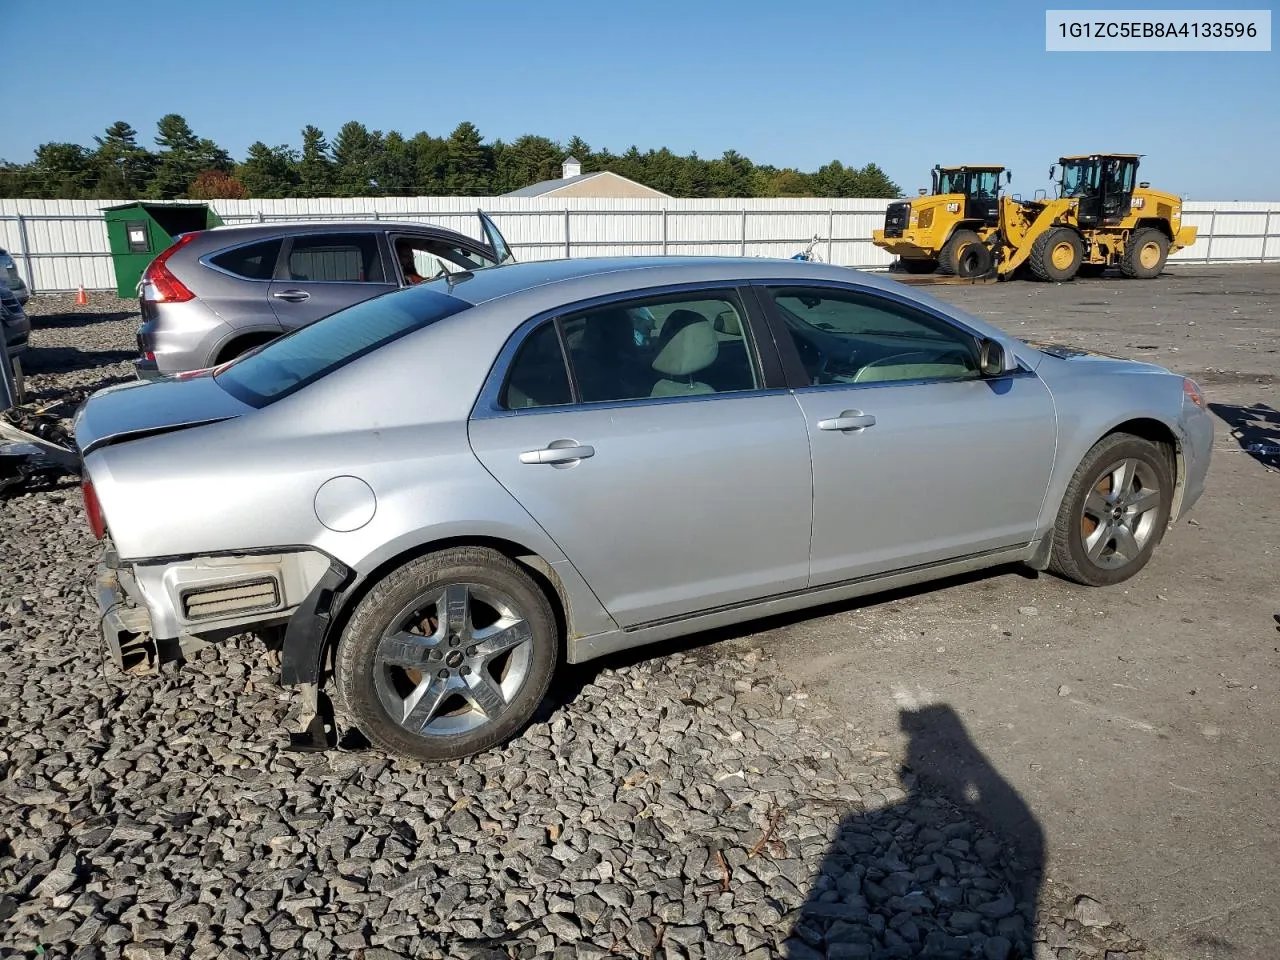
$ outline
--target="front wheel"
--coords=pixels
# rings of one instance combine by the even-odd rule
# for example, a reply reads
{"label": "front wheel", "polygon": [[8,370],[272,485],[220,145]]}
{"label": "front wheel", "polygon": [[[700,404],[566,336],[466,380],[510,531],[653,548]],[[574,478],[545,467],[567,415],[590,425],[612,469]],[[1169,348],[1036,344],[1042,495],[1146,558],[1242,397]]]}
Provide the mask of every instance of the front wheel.
{"label": "front wheel", "polygon": [[1082,239],[1078,233],[1068,227],[1055,227],[1043,232],[1034,240],[1027,262],[1032,275],[1041,281],[1066,282],[1075,277],[1082,263],[1084,251]]}
{"label": "front wheel", "polygon": [[464,547],[447,550],[413,560],[386,576],[359,602],[340,640],[335,667],[338,712],[378,746],[392,753],[430,761],[463,758],[498,745],[518,733],[533,715],[545,695],[558,661],[559,639],[555,617],[545,594],[523,568],[494,550]]}
{"label": "front wheel", "polygon": [[1168,256],[1169,242],[1168,238],[1158,230],[1150,228],[1141,228],[1130,235],[1120,262],[1121,273],[1128,278],[1149,279],[1157,277],[1163,269]]}
{"label": "front wheel", "polygon": [[1050,570],[1066,579],[1092,586],[1114,585],[1132,577],[1146,565],[1169,520],[1173,487],[1172,469],[1165,449],[1153,442],[1131,435],[1119,433],[1102,438],[1085,456],[1067,487],[1055,525]]}

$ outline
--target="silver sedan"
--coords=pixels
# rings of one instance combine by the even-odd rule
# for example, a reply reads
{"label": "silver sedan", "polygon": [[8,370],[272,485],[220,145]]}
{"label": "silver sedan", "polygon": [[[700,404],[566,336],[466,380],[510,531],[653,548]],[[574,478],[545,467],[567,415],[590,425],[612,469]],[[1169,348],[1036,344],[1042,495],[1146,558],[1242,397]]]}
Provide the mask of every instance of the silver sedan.
{"label": "silver sedan", "polygon": [[1123,582],[1143,568],[1164,533],[1203,493],[1213,433],[1199,386],[1159,367],[1019,341],[972,316],[890,280],[822,264],[756,259],[578,259],[478,269],[355,305],[215,370],[184,378],[111,387],[90,398],[76,419],[88,520],[106,548],[97,583],[106,639],[119,665],[140,670],[198,644],[248,630],[282,632],[282,676],[314,711],[327,685],[337,709],[326,735],[354,726],[384,750],[431,760],[469,755],[512,737],[536,710],[560,661],[575,663],[678,635],[1013,561],[1099,587]]}

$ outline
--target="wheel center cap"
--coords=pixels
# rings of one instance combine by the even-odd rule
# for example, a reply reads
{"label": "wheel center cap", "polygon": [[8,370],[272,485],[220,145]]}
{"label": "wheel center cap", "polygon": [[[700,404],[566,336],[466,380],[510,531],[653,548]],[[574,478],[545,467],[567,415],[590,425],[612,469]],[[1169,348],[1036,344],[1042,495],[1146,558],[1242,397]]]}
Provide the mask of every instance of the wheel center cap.
{"label": "wheel center cap", "polygon": [[1112,512],[1113,518],[1117,520],[1121,519],[1124,513],[1123,508],[1119,507],[1115,507]]}
{"label": "wheel center cap", "polygon": [[446,657],[445,662],[449,668],[455,669],[462,665],[465,659],[463,653],[458,650],[453,650]]}

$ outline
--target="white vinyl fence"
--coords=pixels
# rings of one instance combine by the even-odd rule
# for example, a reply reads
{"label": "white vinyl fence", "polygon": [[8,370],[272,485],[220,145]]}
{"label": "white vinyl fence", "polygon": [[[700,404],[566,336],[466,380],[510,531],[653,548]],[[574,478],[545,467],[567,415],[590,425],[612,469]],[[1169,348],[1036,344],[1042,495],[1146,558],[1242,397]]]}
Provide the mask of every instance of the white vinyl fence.
{"label": "white vinyl fence", "polygon": [[[824,262],[869,269],[885,269],[893,258],[870,242],[871,231],[882,225],[886,199],[640,199],[450,198],[383,198],[219,200],[211,204],[226,223],[320,219],[373,219],[427,221],[478,237],[477,208],[489,213],[508,239],[518,260],[615,255],[710,255],[790,257],[816,236],[821,239],[815,250]],[[0,200],[0,245],[14,257],[27,283],[37,292],[114,288],[116,283],[101,209],[120,201],[98,200]],[[1280,203],[1187,201],[1184,205],[1184,222],[1200,229],[1196,244],[1170,257],[1170,263],[1280,262]]]}

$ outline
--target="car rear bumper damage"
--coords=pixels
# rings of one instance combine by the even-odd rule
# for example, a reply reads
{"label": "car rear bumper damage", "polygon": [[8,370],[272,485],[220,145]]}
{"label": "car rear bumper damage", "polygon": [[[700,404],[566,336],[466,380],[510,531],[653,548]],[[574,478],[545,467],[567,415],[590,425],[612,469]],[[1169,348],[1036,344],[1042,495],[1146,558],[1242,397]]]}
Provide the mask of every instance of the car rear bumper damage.
{"label": "car rear bumper damage", "polygon": [[136,581],[120,570],[111,568],[105,562],[98,564],[95,587],[102,637],[107,652],[117,668],[130,673],[145,672],[156,665],[159,659],[157,647],[152,635],[152,621],[146,606],[129,595],[121,581],[122,573],[136,590]]}
{"label": "car rear bumper damage", "polygon": [[94,579],[103,640],[116,666],[129,673],[146,673],[161,663],[186,657],[204,645],[245,631],[285,625],[329,567],[329,557],[314,551],[198,557],[159,563],[122,563],[109,539]]}

